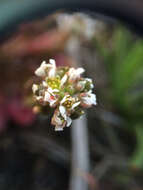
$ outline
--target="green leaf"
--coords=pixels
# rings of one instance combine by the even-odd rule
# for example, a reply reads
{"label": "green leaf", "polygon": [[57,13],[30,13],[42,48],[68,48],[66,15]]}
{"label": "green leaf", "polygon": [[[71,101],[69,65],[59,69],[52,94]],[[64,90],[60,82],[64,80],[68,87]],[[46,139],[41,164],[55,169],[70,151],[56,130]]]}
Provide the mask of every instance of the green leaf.
{"label": "green leaf", "polygon": [[121,65],[118,70],[118,73],[116,73],[116,84],[118,87],[118,91],[123,93],[129,89],[133,84],[138,72],[142,70],[143,70],[143,42],[141,41],[140,43],[140,41],[136,43],[132,49],[128,54],[127,56],[123,61]]}
{"label": "green leaf", "polygon": [[133,167],[142,169],[143,167],[143,125],[141,124],[139,124],[139,125],[135,127],[136,136],[137,140],[137,143],[135,151],[131,159],[131,166],[133,166]]}

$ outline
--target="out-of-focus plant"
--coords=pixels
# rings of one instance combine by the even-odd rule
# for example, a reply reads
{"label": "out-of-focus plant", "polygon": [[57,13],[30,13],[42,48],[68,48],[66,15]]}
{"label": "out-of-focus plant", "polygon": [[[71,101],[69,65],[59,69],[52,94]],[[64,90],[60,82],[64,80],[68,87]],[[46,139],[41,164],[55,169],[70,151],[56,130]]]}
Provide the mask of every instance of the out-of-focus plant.
{"label": "out-of-focus plant", "polygon": [[124,127],[128,130],[136,134],[137,143],[135,151],[131,158],[131,162],[133,166],[141,168],[143,167],[143,108],[143,51],[143,41],[135,36],[132,36],[131,33],[124,28],[120,26],[114,30],[113,34],[110,39],[103,41],[105,42],[100,43],[98,39],[95,39],[95,43],[99,53],[102,57],[105,64],[106,69],[108,73],[109,85],[110,86],[107,97],[110,102],[112,102],[112,105],[120,115],[125,121]]}

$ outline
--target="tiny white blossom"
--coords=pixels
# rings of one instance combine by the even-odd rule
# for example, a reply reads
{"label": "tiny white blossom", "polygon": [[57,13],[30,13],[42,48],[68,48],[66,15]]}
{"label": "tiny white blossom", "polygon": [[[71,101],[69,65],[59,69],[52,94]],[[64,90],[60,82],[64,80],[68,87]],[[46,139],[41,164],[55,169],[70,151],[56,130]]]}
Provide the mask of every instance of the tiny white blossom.
{"label": "tiny white blossom", "polygon": [[64,96],[65,97],[61,100],[60,104],[63,108],[64,106],[61,105],[63,104],[68,100],[72,101],[73,103],[71,107],[72,108],[67,108],[71,111],[75,110],[73,109],[80,105],[80,101],[76,102],[75,100],[76,99],[68,95]]}
{"label": "tiny white blossom", "polygon": [[90,82],[90,87],[91,89],[94,88],[93,82],[91,78],[85,78],[86,81]]}
{"label": "tiny white blossom", "polygon": [[86,93],[82,93],[81,96],[81,103],[83,107],[91,107],[92,105],[96,105],[97,104],[96,99],[96,95],[92,93],[90,92],[92,91],[90,91]]}
{"label": "tiny white blossom", "polygon": [[59,110],[61,115],[64,119],[66,122],[66,126],[69,127],[71,125],[72,121],[70,117],[68,117],[66,110],[67,109],[63,106],[59,106]]}
{"label": "tiny white blossom", "polygon": [[60,131],[64,128],[66,123],[65,120],[63,120],[60,113],[58,109],[56,109],[52,118],[52,121],[51,122],[54,126],[55,124],[55,129],[56,131]]}
{"label": "tiny white blossom", "polygon": [[51,78],[55,76],[56,71],[56,67],[55,60],[51,59],[50,59],[48,64],[47,65],[46,61],[43,61],[40,66],[35,72],[36,75],[40,77],[45,77],[48,72],[48,77]]}
{"label": "tiny white blossom", "polygon": [[54,93],[53,94],[53,90],[50,88],[49,87],[45,93],[44,100],[44,101],[50,103],[48,104],[52,107],[55,106],[55,105],[57,101],[57,99]]}
{"label": "tiny white blossom", "polygon": [[75,69],[74,68],[70,68],[68,72],[69,79],[69,83],[70,81],[71,83],[75,81],[81,77],[79,76],[83,73],[84,73],[85,70],[83,68],[79,68]]}
{"label": "tiny white blossom", "polygon": [[77,82],[76,88],[80,91],[82,91],[85,87],[86,81],[84,80],[82,81]]}

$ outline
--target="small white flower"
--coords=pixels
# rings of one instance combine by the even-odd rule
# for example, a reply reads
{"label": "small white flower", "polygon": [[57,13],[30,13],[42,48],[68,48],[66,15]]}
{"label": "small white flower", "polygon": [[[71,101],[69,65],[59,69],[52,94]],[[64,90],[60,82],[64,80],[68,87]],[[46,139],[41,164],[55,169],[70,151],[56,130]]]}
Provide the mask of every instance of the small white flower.
{"label": "small white flower", "polygon": [[55,77],[56,69],[56,67],[55,60],[51,59],[49,60],[49,64],[46,63],[46,61],[43,61],[40,66],[35,72],[36,75],[40,77],[45,77],[46,75],[50,78]]}
{"label": "small white flower", "polygon": [[[56,105],[57,99],[54,93],[53,92],[55,91],[50,88],[49,87],[45,93],[44,100],[44,101],[49,103],[50,106],[53,107]],[[55,88],[55,90],[56,90],[56,89]]]}
{"label": "small white flower", "polygon": [[97,104],[96,99],[96,95],[92,93],[91,92],[90,90],[89,92],[85,93],[81,93],[81,105],[84,107],[88,107],[86,108],[93,106],[91,105],[96,105]]}
{"label": "small white flower", "polygon": [[48,77],[51,78],[55,77],[56,71],[56,64],[54,59],[50,59],[49,62],[50,63],[49,66],[50,68],[48,73]]}
{"label": "small white flower", "polygon": [[[70,95],[67,95],[65,96],[64,97],[61,101],[60,104],[61,106],[60,107],[64,107],[65,110],[66,108],[62,105],[67,101],[71,101],[72,102],[72,106],[69,108],[68,109],[69,111],[73,111],[78,105],[79,107],[80,101],[77,101],[76,98],[71,97]],[[62,108],[62,109],[63,109],[64,108]]]}
{"label": "small white flower", "polygon": [[80,91],[82,91],[85,87],[86,81],[84,80],[82,81],[77,82],[76,88]]}
{"label": "small white flower", "polygon": [[60,131],[65,127],[66,123],[66,122],[63,118],[62,120],[61,114],[58,109],[56,109],[52,118],[51,124],[54,125],[55,125],[55,129],[56,131]]}
{"label": "small white flower", "polygon": [[71,119],[67,114],[66,108],[63,106],[59,106],[59,110],[61,115],[64,119],[66,122],[66,126],[69,127],[71,125],[72,121]]}
{"label": "small white flower", "polygon": [[68,72],[69,79],[69,83],[70,81],[71,83],[75,81],[80,78],[80,76],[85,70],[83,68],[79,68],[75,69],[74,68],[70,68]]}
{"label": "small white flower", "polygon": [[53,117],[52,118],[52,122],[51,122],[54,126],[55,124],[55,130],[58,131],[62,131],[64,127],[69,127],[71,125],[72,121],[72,119],[66,115],[66,111],[64,107],[62,106],[60,106],[58,110],[57,108],[56,110]]}
{"label": "small white flower", "polygon": [[33,84],[32,89],[33,93],[35,94],[38,89],[38,85],[37,84]]}
{"label": "small white flower", "polygon": [[94,88],[93,82],[91,78],[86,78],[84,79],[90,83],[90,87],[91,89]]}

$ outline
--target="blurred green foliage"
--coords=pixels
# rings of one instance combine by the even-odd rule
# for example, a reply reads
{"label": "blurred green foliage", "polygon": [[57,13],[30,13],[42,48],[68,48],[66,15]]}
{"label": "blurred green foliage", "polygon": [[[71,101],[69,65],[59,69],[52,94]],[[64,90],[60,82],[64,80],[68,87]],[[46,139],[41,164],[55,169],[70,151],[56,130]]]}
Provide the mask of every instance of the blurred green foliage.
{"label": "blurred green foliage", "polygon": [[135,134],[136,140],[137,142],[135,150],[131,158],[131,166],[138,168],[143,168],[143,41],[136,36],[131,34],[128,30],[120,26],[120,27],[114,29],[113,34],[110,40],[100,43],[97,39],[96,43],[96,47],[105,64],[106,69],[109,77],[110,91],[111,95],[109,101],[112,102],[113,107],[117,110],[125,121],[125,126],[124,126],[126,130],[132,130],[133,134]]}

